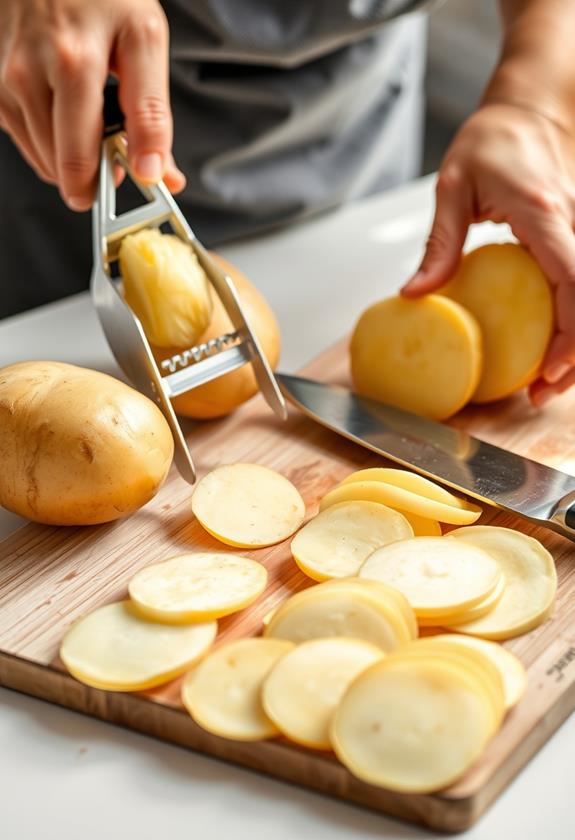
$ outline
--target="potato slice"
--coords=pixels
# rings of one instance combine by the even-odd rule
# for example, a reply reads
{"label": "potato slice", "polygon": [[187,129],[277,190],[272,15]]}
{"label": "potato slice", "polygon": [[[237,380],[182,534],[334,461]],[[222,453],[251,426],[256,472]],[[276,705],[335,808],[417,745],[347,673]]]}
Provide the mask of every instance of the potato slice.
{"label": "potato slice", "polygon": [[130,596],[138,610],[147,618],[170,623],[185,623],[206,621],[224,616],[245,608],[259,597],[265,588],[267,581],[267,570],[258,562],[238,555],[221,553],[198,553],[185,554],[141,569],[131,580],[128,587]]}
{"label": "potato slice", "polygon": [[330,734],[333,748],[341,761],[354,775],[366,782],[406,793],[428,793],[445,787],[461,776],[479,757],[492,732],[492,709],[483,684],[472,672],[441,658],[403,658],[399,654],[376,663],[358,676],[345,693],[334,715]]}
{"label": "potato slice", "polygon": [[453,625],[455,631],[494,640],[503,640],[526,633],[535,628],[548,617],[553,607],[557,585],[557,578],[553,558],[539,541],[515,530],[492,526],[475,526],[471,528],[453,530],[444,540],[468,543],[487,552],[499,563],[506,581],[506,586],[501,598],[494,608],[484,616],[468,623]]}
{"label": "potato slice", "polygon": [[298,643],[317,638],[346,637],[361,639],[375,645],[388,652],[412,639],[398,606],[375,597],[366,590],[361,592],[359,588],[348,586],[346,580],[332,580],[299,592],[280,605],[264,628],[264,637],[283,638]]}
{"label": "potato slice", "polygon": [[292,483],[281,474],[260,465],[244,463],[220,466],[204,476],[197,485],[192,497],[192,509],[199,522],[213,536],[222,542],[236,547],[253,548],[271,545],[282,541],[292,535],[302,524],[305,513],[305,505],[299,493]]}
{"label": "potato slice", "polygon": [[495,590],[501,577],[501,570],[498,564],[487,552],[470,545],[461,551],[462,545],[441,537],[418,537],[398,543],[394,543],[377,550],[369,557],[360,570],[359,577],[379,580],[401,591],[406,597],[417,615],[429,618],[470,608],[486,598]]}
{"label": "potato slice", "polygon": [[362,314],[353,332],[350,348],[352,377],[357,393],[436,419],[444,419],[456,413],[467,403],[476,389],[480,379],[482,362],[481,335],[477,321],[464,307],[440,295],[428,295],[418,300],[410,300],[400,297],[391,297],[373,305]]}
{"label": "potato slice", "polygon": [[264,682],[270,671],[280,658],[293,649],[294,645],[289,641],[277,639],[245,638],[228,643],[214,650],[194,668],[186,678],[182,687],[182,701],[193,719],[206,730],[216,735],[234,740],[251,741],[269,738],[278,734],[279,730],[266,714],[261,701],[261,693]]}
{"label": "potato slice", "polygon": [[305,574],[318,581],[355,575],[367,557],[377,548],[394,541],[413,537],[413,530],[404,516],[385,506],[374,502],[350,501],[331,506],[311,520],[296,534],[291,544],[291,550],[295,561]]}
{"label": "potato slice", "polygon": [[[417,639],[419,630],[416,615],[406,597],[398,590],[379,581],[352,576],[354,577],[334,579],[331,582],[337,590],[358,590],[380,603],[387,604],[398,617],[402,615],[406,641]],[[322,585],[323,592],[328,590],[330,581],[325,581]]]}
{"label": "potato slice", "polygon": [[486,598],[474,606],[463,611],[459,611],[430,618],[420,617],[417,620],[420,627],[435,627],[447,625],[451,626],[454,625],[467,623],[483,616],[490,612],[500,600],[505,589],[506,583],[504,575],[502,575],[498,584],[494,591]]}
{"label": "potato slice", "polygon": [[429,499],[466,510],[468,509],[468,504],[465,500],[460,498],[438,484],[416,473],[401,469],[391,468],[368,468],[353,472],[342,481],[339,486],[360,481],[378,481],[398,487]]}
{"label": "potato slice", "polygon": [[489,659],[497,669],[501,678],[503,689],[505,709],[507,711],[517,704],[526,691],[527,683],[527,672],[520,659],[501,645],[487,640],[458,634],[443,634],[433,637],[433,641],[459,645],[465,648],[477,650]]}
{"label": "potato slice", "polygon": [[470,252],[463,257],[454,277],[440,292],[465,307],[478,320],[483,340],[483,369],[478,386],[473,395],[473,401],[482,403],[503,398],[529,383],[536,378],[552,334],[554,320],[552,295],[548,281],[539,266],[526,249],[515,243],[485,245]]}
{"label": "potato slice", "polygon": [[402,514],[407,520],[412,528],[414,536],[442,536],[442,531],[440,523],[436,520],[418,516],[413,513],[398,509],[398,512]]}
{"label": "potato slice", "polygon": [[334,504],[345,501],[359,500],[377,502],[401,511],[406,515],[412,513],[420,517],[437,520],[444,523],[464,525],[474,523],[482,513],[481,509],[473,504],[457,499],[457,506],[431,499],[406,489],[379,481],[358,481],[338,485],[324,496],[320,504],[320,512]]}
{"label": "potato slice", "polygon": [[358,639],[341,637],[318,639],[305,642],[281,658],[272,669],[263,686],[262,699],[265,712],[283,734],[297,743],[316,749],[330,749],[329,731],[333,714],[347,687],[356,676],[384,655],[381,649]]}
{"label": "potato slice", "polygon": [[146,621],[128,600],[102,606],[75,622],[65,635],[60,650],[60,657],[71,674],[80,681],[96,688],[115,691],[140,691],[165,683],[185,672],[206,653],[216,637],[217,625],[215,621],[183,626],[177,626]]}

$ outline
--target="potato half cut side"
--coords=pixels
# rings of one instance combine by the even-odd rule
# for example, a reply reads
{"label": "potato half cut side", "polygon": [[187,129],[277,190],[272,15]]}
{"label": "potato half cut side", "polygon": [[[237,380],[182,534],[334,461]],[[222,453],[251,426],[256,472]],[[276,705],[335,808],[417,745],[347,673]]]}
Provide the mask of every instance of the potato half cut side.
{"label": "potato half cut side", "polygon": [[490,737],[492,728],[492,711],[482,683],[472,673],[440,658],[403,659],[398,655],[374,664],[355,679],[344,695],[335,713],[331,730],[331,744],[342,763],[357,777],[369,783],[406,793],[428,793],[445,787],[456,780],[477,760]]}
{"label": "potato half cut side", "polygon": [[483,340],[483,371],[477,388],[472,398],[474,402],[486,402],[503,398],[529,383],[536,377],[552,334],[554,321],[552,293],[547,279],[534,259],[522,246],[512,243],[486,245],[465,254],[454,277],[440,292],[465,307],[478,320]]}
{"label": "potato half cut side", "polygon": [[293,643],[278,639],[247,638],[231,642],[218,648],[206,656],[187,676],[182,687],[182,701],[193,719],[206,730],[219,736],[236,740],[249,741],[270,738],[278,734],[278,729],[266,714],[261,701],[262,686],[270,671],[281,657],[293,649]]}
{"label": "potato half cut side", "polygon": [[298,593],[279,606],[264,629],[264,637],[288,639],[298,644],[308,640],[340,636],[361,639],[377,646],[386,652],[393,650],[411,639],[405,621],[398,608],[390,603],[386,603],[358,589],[347,587],[343,581],[329,581]]}
{"label": "potato half cut side", "polygon": [[471,622],[463,624],[458,623],[450,628],[458,632],[493,640],[503,640],[529,632],[544,621],[552,611],[557,585],[557,578],[553,557],[539,541],[515,530],[492,526],[476,526],[452,531],[444,540],[449,541],[467,543],[487,552],[497,561],[501,568],[506,581],[505,589],[501,598],[494,608],[484,616]]}
{"label": "potato half cut side", "polygon": [[329,730],[334,711],[350,682],[360,673],[384,655],[380,648],[357,639],[342,637],[310,640],[298,646],[279,660],[272,670],[264,683],[262,697],[265,712],[283,734],[294,742],[316,749],[330,749]]}
{"label": "potato half cut side", "polygon": [[169,623],[185,623],[211,620],[230,614],[246,607],[259,597],[267,584],[267,570],[258,562],[238,555],[222,553],[197,553],[182,554],[169,560],[142,568],[129,582],[129,594],[137,609],[148,618]]}
{"label": "potato half cut side", "polygon": [[443,502],[437,501],[397,486],[378,481],[358,481],[339,485],[325,495],[320,504],[321,512],[334,504],[345,501],[360,500],[375,502],[386,505],[407,514],[412,513],[418,516],[451,524],[465,525],[475,522],[481,514],[481,509],[471,503],[465,502],[465,507],[450,505]]}
{"label": "potato half cut side", "polygon": [[496,589],[501,577],[501,570],[498,564],[487,552],[470,545],[463,550],[461,544],[438,537],[418,537],[378,549],[366,560],[358,576],[381,581],[401,591],[409,601],[417,616],[431,618],[470,608],[487,598]]}
{"label": "potato half cut side", "polygon": [[217,468],[201,479],[192,495],[192,510],[199,521],[208,532],[222,542],[236,547],[253,548],[271,545],[282,541],[292,535],[302,524],[305,513],[305,505],[298,491],[288,479],[273,470],[256,464],[238,463]]}
{"label": "potato half cut side", "polygon": [[448,613],[430,618],[420,617],[417,620],[420,627],[440,627],[445,625],[450,626],[467,623],[483,616],[490,612],[500,600],[505,589],[506,583],[503,573],[499,582],[494,591],[486,598],[474,606],[461,612]]}
{"label": "potato half cut side", "polygon": [[147,689],[165,683],[185,672],[208,651],[216,636],[218,624],[214,621],[198,624],[177,626],[146,621],[128,600],[102,606],[75,622],[65,635],[60,650],[60,657],[71,674],[80,681],[97,688],[115,691],[135,691]]}
{"label": "potato half cut side", "polygon": [[296,534],[291,544],[292,554],[297,564],[305,574],[317,581],[356,575],[363,562],[377,548],[392,542],[413,537],[413,530],[404,516],[385,506],[374,502],[350,501],[331,506],[312,519]]}
{"label": "potato half cut side", "polygon": [[433,637],[434,641],[458,645],[465,648],[474,649],[480,652],[489,659],[498,670],[502,681],[505,709],[507,711],[517,704],[526,691],[527,683],[527,675],[525,667],[519,658],[500,644],[475,637],[452,633],[453,634],[444,634]]}
{"label": "potato half cut side", "polygon": [[460,410],[472,396],[479,382],[482,366],[481,335],[476,319],[462,306],[440,295],[428,295],[415,301],[399,297],[388,298],[372,306],[362,314],[353,332],[350,348],[352,377],[357,393],[436,419],[445,419]]}

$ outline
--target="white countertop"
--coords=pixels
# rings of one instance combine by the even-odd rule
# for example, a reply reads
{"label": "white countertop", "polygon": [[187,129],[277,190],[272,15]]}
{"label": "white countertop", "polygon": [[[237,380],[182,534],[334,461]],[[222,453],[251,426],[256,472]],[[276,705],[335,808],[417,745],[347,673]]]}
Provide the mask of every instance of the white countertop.
{"label": "white countertop", "polygon": [[[300,836],[316,840],[432,837],[431,832],[401,823],[97,721],[0,688],[0,839],[5,840],[112,840],[136,837],[140,840],[174,837],[293,840]],[[367,304],[395,289],[416,266],[432,213],[432,180],[424,179],[392,193],[376,197],[303,225],[222,249],[264,292],[280,319],[284,341],[282,368],[292,372],[350,329],[355,319]],[[575,725],[571,716],[474,828],[464,835],[471,840],[569,840],[575,836],[573,761],[575,754]],[[10,319],[0,321],[0,366],[32,358],[59,359],[116,373],[115,365],[85,293]],[[489,225],[473,231],[473,242],[507,237],[506,232]],[[18,518],[0,510],[0,538],[21,524]]]}

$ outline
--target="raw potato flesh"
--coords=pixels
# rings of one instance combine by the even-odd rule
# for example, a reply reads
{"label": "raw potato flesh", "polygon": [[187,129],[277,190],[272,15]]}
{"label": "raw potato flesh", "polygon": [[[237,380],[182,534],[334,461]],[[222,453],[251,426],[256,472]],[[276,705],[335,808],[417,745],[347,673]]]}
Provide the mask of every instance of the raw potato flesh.
{"label": "raw potato flesh", "polygon": [[445,787],[461,776],[479,757],[492,732],[492,709],[482,683],[470,672],[440,658],[403,658],[398,654],[373,665],[361,674],[347,690],[334,716],[331,732],[331,744],[342,763],[357,777],[369,783],[406,793],[428,793]]}
{"label": "raw potato flesh", "polygon": [[221,553],[197,553],[181,555],[166,561],[143,568],[129,582],[129,594],[137,608],[146,618],[171,623],[201,622],[219,618],[245,608],[259,597],[265,588],[267,581],[267,571],[259,562],[237,555]]}
{"label": "raw potato flesh", "polygon": [[408,521],[412,528],[414,536],[442,536],[442,530],[439,521],[424,517],[418,516],[416,514],[402,510],[398,510]]}
{"label": "raw potato flesh", "polygon": [[499,644],[479,638],[457,634],[445,634],[433,637],[433,641],[439,641],[471,648],[478,650],[490,659],[500,674],[503,686],[505,709],[507,711],[517,704],[526,691],[527,683],[527,675],[526,670],[521,661],[515,655]]}
{"label": "raw potato flesh", "polygon": [[296,534],[291,544],[292,554],[297,564],[305,574],[317,581],[356,575],[364,561],[375,549],[395,541],[413,537],[413,530],[404,516],[385,506],[374,502],[350,501],[331,506],[311,520]]}
{"label": "raw potato flesh", "polygon": [[450,629],[467,634],[493,640],[505,640],[528,632],[543,622],[549,615],[553,607],[557,585],[556,571],[553,558],[540,542],[520,532],[506,528],[490,526],[476,526],[453,531],[443,539],[467,543],[487,552],[499,563],[506,581],[506,587],[500,600],[488,614],[469,623],[453,625]]}
{"label": "raw potato flesh", "polygon": [[473,401],[483,403],[503,398],[533,381],[537,376],[553,331],[553,299],[548,281],[534,259],[522,246],[512,243],[485,245],[464,255],[454,277],[440,292],[465,307],[478,320],[483,340],[483,370],[478,386],[473,395]]}
{"label": "raw potato flesh", "polygon": [[368,308],[359,319],[352,336],[350,349],[352,378],[358,394],[403,408],[418,414],[441,420],[452,416],[467,403],[477,388],[482,368],[481,335],[476,319],[463,307],[441,295],[428,295],[418,300],[409,300],[399,297],[388,298]]}
{"label": "raw potato flesh", "polygon": [[342,481],[339,486],[360,481],[378,481],[395,486],[432,500],[463,509],[468,511],[469,507],[467,502],[436,483],[418,474],[406,470],[391,468],[369,468],[353,472]]}
{"label": "raw potato flesh", "polygon": [[495,590],[501,577],[501,570],[498,564],[487,552],[470,545],[456,544],[442,537],[418,537],[389,545],[375,551],[362,566],[359,577],[379,580],[400,590],[409,601],[417,616],[429,618],[470,608],[486,598]]}
{"label": "raw potato flesh", "polygon": [[357,639],[340,637],[313,640],[305,642],[281,658],[270,672],[263,687],[262,699],[265,712],[283,734],[294,742],[316,749],[330,749],[329,731],[334,712],[347,687],[360,673],[384,655],[380,648]]}
{"label": "raw potato flesh", "polygon": [[74,623],[65,636],[60,649],[60,657],[71,674],[80,681],[96,688],[115,691],[140,691],[165,683],[185,672],[208,651],[216,636],[218,624],[214,621],[198,624],[179,626],[150,622],[141,617],[129,601],[122,601],[99,608]]}
{"label": "raw potato flesh", "polygon": [[312,639],[334,637],[345,637],[361,639],[377,646],[387,653],[411,639],[406,623],[397,606],[379,599],[366,591],[360,591],[358,587],[347,586],[345,580],[322,583],[298,593],[279,606],[264,629],[264,637],[287,639],[297,644]]}
{"label": "raw potato flesh", "polygon": [[223,645],[211,653],[198,664],[185,679],[182,689],[182,701],[193,719],[206,730],[219,736],[242,741],[253,741],[273,737],[280,732],[264,711],[261,698],[262,687],[270,671],[280,658],[293,649],[293,645],[290,641],[276,639],[246,638]]}
{"label": "raw potato flesh", "polygon": [[397,486],[378,481],[358,481],[338,485],[324,496],[320,504],[320,512],[334,504],[344,501],[359,500],[377,502],[401,511],[407,514],[412,513],[424,518],[436,520],[450,524],[466,525],[475,522],[481,514],[481,509],[470,503],[457,499],[458,505],[452,505],[437,501]]}
{"label": "raw potato flesh", "polygon": [[450,626],[454,625],[467,623],[483,616],[490,612],[500,600],[505,589],[506,583],[504,575],[502,575],[496,589],[485,599],[481,601],[473,607],[461,612],[450,613],[432,618],[427,618],[419,617],[418,622],[421,627],[434,627],[446,625]]}
{"label": "raw potato flesh", "polygon": [[282,541],[292,535],[302,524],[305,513],[305,505],[297,489],[282,475],[268,468],[256,464],[239,463],[216,468],[201,479],[192,495],[192,510],[203,527],[218,540],[234,547],[255,548],[271,545]]}
{"label": "raw potato flesh", "polygon": [[329,590],[330,582],[337,591],[346,590],[358,590],[380,604],[389,606],[397,616],[403,618],[402,624],[404,629],[400,634],[406,641],[415,640],[418,636],[419,629],[416,616],[406,597],[398,590],[378,581],[353,576],[343,579],[339,578],[323,582],[322,591]]}

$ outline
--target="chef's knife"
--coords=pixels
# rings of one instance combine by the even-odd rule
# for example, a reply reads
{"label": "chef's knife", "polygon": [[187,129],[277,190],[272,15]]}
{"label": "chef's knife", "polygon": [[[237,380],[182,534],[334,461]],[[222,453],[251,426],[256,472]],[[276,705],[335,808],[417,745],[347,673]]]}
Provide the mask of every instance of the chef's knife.
{"label": "chef's knife", "polygon": [[476,499],[510,511],[535,523],[552,529],[575,542],[575,477],[472,437],[463,431],[370,399],[361,397],[342,387],[324,384],[296,376],[278,374],[277,379],[286,398],[307,415],[329,429],[387,458]]}

